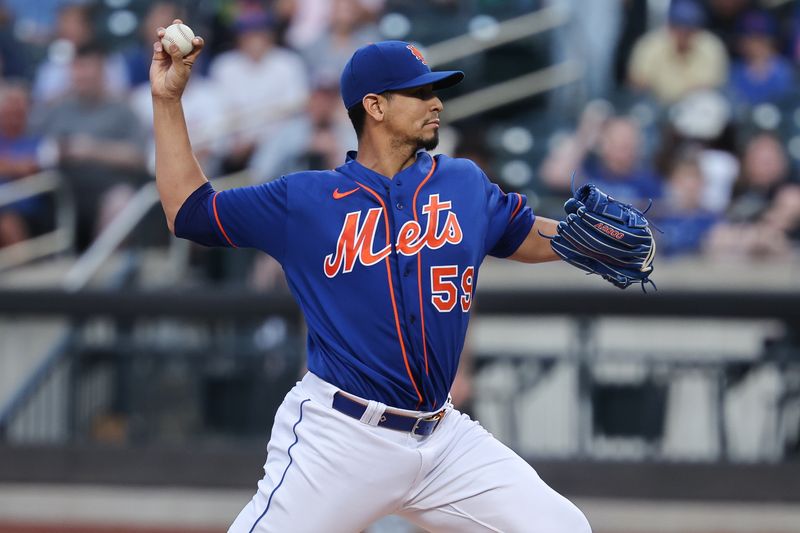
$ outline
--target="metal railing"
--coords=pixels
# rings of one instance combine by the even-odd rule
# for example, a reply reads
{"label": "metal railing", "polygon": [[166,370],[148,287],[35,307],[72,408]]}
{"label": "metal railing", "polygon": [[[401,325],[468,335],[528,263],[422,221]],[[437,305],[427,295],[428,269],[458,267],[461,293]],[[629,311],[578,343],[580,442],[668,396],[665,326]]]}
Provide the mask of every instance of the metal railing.
{"label": "metal railing", "polygon": [[[456,121],[575,82],[582,77],[583,65],[575,61],[568,61],[449,100],[446,112],[447,120]],[[469,33],[431,45],[427,50],[427,60],[432,67],[480,53],[505,44],[550,30],[566,23],[569,19],[568,10],[559,3],[531,13],[498,23],[487,37]],[[125,239],[158,200],[157,192],[152,182],[143,186],[110,225],[101,234],[65,276],[63,283],[68,290],[77,290],[84,286]],[[75,213],[71,203],[60,198],[56,229],[52,232],[0,250],[0,272],[36,259],[71,249],[74,238]],[[61,197],[69,194],[61,185],[61,177],[57,172],[49,171],[0,187],[0,205],[48,192],[58,192]],[[235,133],[235,124],[228,121],[228,128],[214,128],[212,133],[216,136]],[[297,109],[285,109],[276,114],[279,119],[291,117]],[[226,179],[218,179],[214,183],[225,188]],[[203,135],[200,144],[210,141],[212,137]],[[238,184],[240,177],[231,181]]]}
{"label": "metal railing", "polygon": [[[62,284],[66,291],[77,291],[85,287],[102,266],[139,225],[145,217],[159,202],[159,196],[155,182],[149,182],[142,186],[124,208],[93,242],[65,275]],[[219,191],[236,186],[245,184],[248,174],[245,170],[213,180],[213,184]],[[188,246],[188,242],[173,238],[170,245],[175,248]]]}
{"label": "metal railing", "polygon": [[[159,198],[155,182],[149,182],[142,186],[123,209],[101,233],[65,274],[61,284],[64,291],[74,293],[84,290],[99,271],[158,203]],[[78,333],[83,323],[77,314],[65,313],[71,320],[38,366],[34,368],[5,406],[0,409],[0,434],[8,430],[10,420],[29,409],[37,395],[46,387],[59,387],[59,376],[70,373],[70,351],[78,340]],[[172,276],[177,279],[181,274],[188,256],[188,240],[172,239],[170,246]],[[135,257],[129,254],[107,288],[114,289],[135,269]],[[247,172],[240,172],[214,180],[215,186],[220,190],[243,184],[247,177]],[[54,182],[39,180],[33,183],[46,190],[47,185],[58,185]],[[64,397],[65,392],[62,387],[54,396]],[[7,302],[16,302],[17,298],[9,294]]]}
{"label": "metal railing", "polygon": [[432,68],[489,50],[493,48],[541,33],[563,25],[569,21],[569,11],[563,3],[557,3],[534,12],[513,18],[496,24],[483,33],[479,32],[470,32],[426,47],[426,60]]}
{"label": "metal railing", "polygon": [[[487,28],[483,31],[471,32],[426,47],[426,59],[432,68],[445,64],[560,27],[569,22],[570,18],[569,10],[564,3],[557,3],[534,12],[497,23]],[[449,100],[443,114],[448,121],[454,122],[579,81],[583,77],[585,65],[578,60],[568,60]]]}
{"label": "metal railing", "polygon": [[[75,220],[74,207],[62,197],[69,194],[61,184],[61,177],[56,171],[48,171],[0,187],[0,206],[22,199],[49,192],[57,192],[59,196],[56,230],[0,250],[0,272],[39,258],[69,250],[73,246]],[[562,4],[555,4],[531,13],[497,23],[488,34],[468,32],[463,35],[434,44],[426,48],[427,60],[432,67],[454,61],[556,28],[569,21],[569,12]],[[567,61],[449,100],[446,112],[447,120],[456,121],[575,82],[581,78],[584,66],[576,61]],[[88,280],[135,227],[158,199],[154,184],[145,184],[113,223],[98,238],[64,278],[64,286],[70,290],[77,290]],[[226,120],[226,126],[210,128],[197,143],[204,144],[221,135],[236,133],[237,121]],[[276,120],[292,117],[298,110],[293,108],[276,111]],[[215,180],[222,185],[225,180]]]}
{"label": "metal railing", "polygon": [[[573,345],[566,349],[528,353],[478,352],[474,354],[481,406],[498,405],[499,418],[484,418],[513,447],[523,447],[524,400],[559,372],[574,375],[575,384],[564,389],[577,411],[571,414],[552,404],[548,409],[556,417],[569,416],[576,428],[562,449],[574,457],[592,457],[607,434],[617,431],[596,407],[599,400],[620,409],[619,399],[635,398],[622,407],[648,419],[627,421],[621,431],[642,431],[643,444],[631,455],[623,448],[617,459],[670,459],[656,443],[662,436],[668,406],[665,399],[671,380],[704,381],[712,438],[707,452],[691,460],[735,460],[729,437],[731,414],[726,414],[725,402],[744,377],[768,368],[786,382],[775,393],[775,425],[763,430],[771,445],[763,450],[762,460],[781,460],[784,442],[792,435],[791,413],[797,413],[800,370],[800,343],[796,337],[800,320],[797,293],[723,292],[679,292],[651,295],[593,290],[483,290],[476,300],[479,317],[564,316],[573,324]],[[155,376],[168,376],[180,367],[186,380],[179,390],[197,391],[197,379],[219,387],[218,376],[228,376],[214,401],[221,402],[234,391],[237,380],[252,379],[253,369],[287,369],[282,355],[276,358],[257,340],[275,337],[274,323],[257,332],[267,317],[280,317],[289,324],[298,324],[299,311],[289,295],[260,294],[245,290],[207,290],[199,291],[84,291],[75,294],[61,291],[0,291],[0,315],[35,316],[68,316],[82,324],[91,324],[102,318],[104,341],[87,344],[84,337],[73,337],[67,358],[60,361],[78,392],[90,387],[92,380],[75,371],[90,361],[114,369],[119,391],[138,391],[133,398],[145,399],[146,410],[126,413],[154,440],[160,439],[156,423],[141,420],[143,416],[157,416],[159,404],[172,409],[174,403],[187,406],[189,414],[199,408],[191,396],[178,400],[155,386]],[[676,347],[655,345],[629,350],[603,348],[599,326],[601,317],[619,325],[624,317],[683,317],[712,317],[718,320],[773,320],[783,324],[783,336],[746,354],[730,352],[731,346],[708,344],[703,354]],[[7,431],[38,398],[36,383],[31,383],[0,411],[0,433]],[[642,379],[617,383],[602,376],[603,365],[618,365],[638,369]],[[70,427],[85,428],[93,412],[83,409],[67,418],[84,422]],[[292,357],[298,358],[302,342],[299,328],[293,328]],[[491,376],[505,370],[513,379],[491,386]],[[194,426],[191,439],[209,437],[207,431]],[[653,402],[653,412],[641,410],[638,402]],[[72,433],[68,439],[89,438],[85,433]],[[79,399],[83,392],[69,395]]]}
{"label": "metal railing", "polygon": [[578,61],[569,60],[495,85],[458,97],[449,100],[443,114],[448,121],[455,122],[516,101],[535,96],[577,81],[582,78],[584,71],[584,64]]}
{"label": "metal railing", "polygon": [[0,272],[14,268],[34,260],[72,250],[74,239],[76,219],[75,207],[67,187],[63,187],[63,177],[58,171],[48,170],[0,186],[0,207],[12,204],[18,201],[50,193],[56,197],[55,227],[52,231],[0,249]]}

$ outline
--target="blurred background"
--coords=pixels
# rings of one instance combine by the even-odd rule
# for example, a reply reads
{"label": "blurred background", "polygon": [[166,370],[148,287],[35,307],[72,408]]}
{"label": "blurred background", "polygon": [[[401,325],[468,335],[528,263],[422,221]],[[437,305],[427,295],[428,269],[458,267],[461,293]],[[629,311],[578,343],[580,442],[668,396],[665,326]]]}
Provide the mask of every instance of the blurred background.
{"label": "blurred background", "polygon": [[[337,167],[356,142],[337,91],[340,70],[356,47],[381,39],[405,39],[418,45],[432,68],[465,70],[466,82],[446,92],[440,152],[473,159],[505,190],[525,193],[537,213],[558,219],[572,183],[593,182],[617,197],[645,209],[657,228],[656,291],[621,290],[560,263],[532,267],[487,259],[483,267],[466,351],[453,395],[457,404],[534,465],[544,479],[583,508],[597,533],[800,533],[800,91],[800,3],[784,0],[204,0],[190,1],[100,0],[0,0],[0,532],[222,532],[256,490],[275,408],[304,370],[304,325],[275,261],[248,250],[209,250],[169,237],[153,184],[154,156],[148,74],[155,29],[180,17],[207,41],[183,101],[195,153],[217,189],[263,182],[293,171]],[[390,518],[372,527],[371,532],[414,531]]]}

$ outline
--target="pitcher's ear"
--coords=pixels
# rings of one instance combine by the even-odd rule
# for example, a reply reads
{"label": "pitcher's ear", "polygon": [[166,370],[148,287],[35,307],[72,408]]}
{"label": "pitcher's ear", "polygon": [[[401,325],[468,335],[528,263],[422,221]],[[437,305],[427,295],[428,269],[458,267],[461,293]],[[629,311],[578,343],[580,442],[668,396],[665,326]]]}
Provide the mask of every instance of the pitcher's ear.
{"label": "pitcher's ear", "polygon": [[372,93],[368,93],[362,100],[362,104],[364,107],[367,114],[372,117],[375,121],[380,122],[384,120],[386,108],[387,99],[382,95]]}

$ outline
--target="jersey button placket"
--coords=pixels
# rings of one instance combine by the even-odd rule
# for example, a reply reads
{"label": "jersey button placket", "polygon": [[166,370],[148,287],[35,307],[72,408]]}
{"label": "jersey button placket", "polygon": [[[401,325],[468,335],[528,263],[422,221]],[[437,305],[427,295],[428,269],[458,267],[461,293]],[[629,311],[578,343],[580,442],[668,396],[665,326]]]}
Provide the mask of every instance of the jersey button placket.
{"label": "jersey button placket", "polygon": [[[418,317],[413,311],[417,305],[418,291],[416,280],[412,281],[416,269],[417,255],[409,256],[397,252],[397,261],[399,272],[403,281],[398,288],[403,304],[406,330],[412,343],[410,350],[414,357],[421,359],[417,364],[423,368],[422,355],[417,346],[419,340]],[[405,223],[414,219],[414,214],[411,209],[406,209],[404,189],[402,181],[395,178],[389,192],[390,205],[394,205],[393,218],[395,224],[395,233],[399,231]],[[394,234],[393,238],[396,242],[398,235]]]}
{"label": "jersey button placket", "polygon": [[400,194],[403,194],[398,190],[402,185],[402,181],[396,178],[394,181],[396,188],[394,192],[390,193],[395,201],[395,206],[397,210],[403,210],[405,206],[404,202]]}

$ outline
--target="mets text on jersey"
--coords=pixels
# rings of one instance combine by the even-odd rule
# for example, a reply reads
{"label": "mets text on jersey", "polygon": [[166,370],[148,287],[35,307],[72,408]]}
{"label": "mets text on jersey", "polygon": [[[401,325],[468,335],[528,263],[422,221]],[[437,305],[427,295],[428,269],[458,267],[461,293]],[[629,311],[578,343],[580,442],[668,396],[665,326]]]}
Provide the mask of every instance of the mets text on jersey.
{"label": "mets text on jersey", "polygon": [[[328,278],[333,278],[338,274],[351,272],[357,261],[366,266],[375,265],[390,255],[392,251],[391,245],[386,245],[378,251],[374,251],[375,234],[383,213],[383,208],[373,208],[368,211],[361,224],[362,211],[354,211],[346,214],[337,242],[335,252],[327,255],[324,262],[324,272]],[[456,213],[452,211],[452,201],[440,201],[439,194],[431,194],[421,209],[427,220],[425,229],[417,220],[409,220],[400,228],[395,246],[397,253],[409,256],[417,254],[424,248],[437,249],[447,244],[459,244],[462,240],[463,234]],[[441,216],[445,219],[441,231],[437,231],[440,225]]]}

